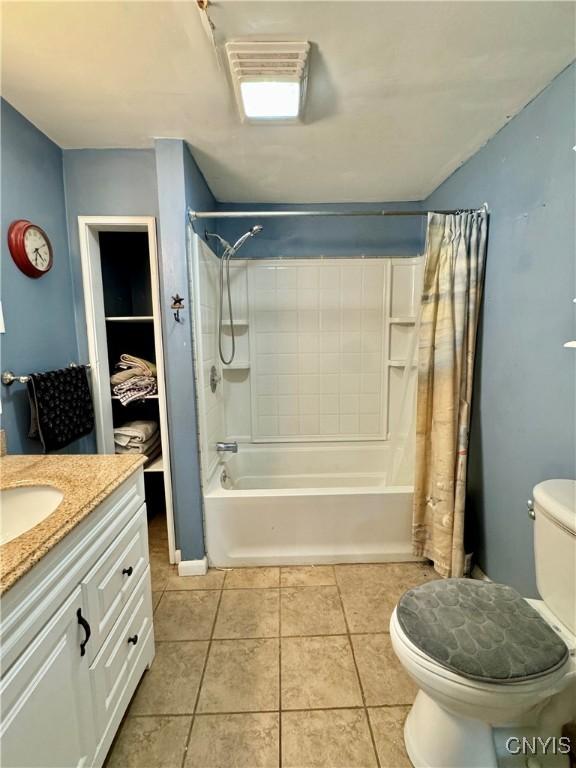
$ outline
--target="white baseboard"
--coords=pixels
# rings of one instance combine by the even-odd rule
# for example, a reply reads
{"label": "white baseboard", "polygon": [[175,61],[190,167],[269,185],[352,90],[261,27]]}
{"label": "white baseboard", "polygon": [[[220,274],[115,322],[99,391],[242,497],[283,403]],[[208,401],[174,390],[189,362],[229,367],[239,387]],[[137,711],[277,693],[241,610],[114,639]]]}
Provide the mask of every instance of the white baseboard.
{"label": "white baseboard", "polygon": [[475,565],[472,570],[471,578],[478,580],[491,581],[479,566]]}
{"label": "white baseboard", "polygon": [[182,560],[181,555],[181,550],[177,549],[175,551],[175,564],[179,564],[181,561]]}
{"label": "white baseboard", "polygon": [[184,561],[180,561],[178,564],[178,576],[195,576],[204,575],[207,573],[208,567],[207,559],[205,556],[203,559]]}

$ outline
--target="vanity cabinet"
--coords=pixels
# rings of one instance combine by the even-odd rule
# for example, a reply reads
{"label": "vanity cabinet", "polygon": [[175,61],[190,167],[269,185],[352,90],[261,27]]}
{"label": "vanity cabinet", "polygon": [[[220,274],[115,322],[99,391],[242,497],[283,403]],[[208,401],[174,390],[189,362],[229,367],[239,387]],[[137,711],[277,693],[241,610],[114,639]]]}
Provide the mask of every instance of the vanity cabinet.
{"label": "vanity cabinet", "polygon": [[80,632],[77,617],[77,609],[82,606],[81,590],[78,586],[2,679],[1,691],[2,705],[2,722],[1,763],[6,768],[29,766],[41,766],[45,768],[61,768],[65,766],[89,766],[93,748],[88,702],[90,686],[89,669],[79,653]]}
{"label": "vanity cabinet", "polygon": [[0,708],[0,764],[5,768],[57,768],[101,766],[138,682],[154,656],[151,592],[143,477],[141,469],[121,485],[2,597],[0,628]]}

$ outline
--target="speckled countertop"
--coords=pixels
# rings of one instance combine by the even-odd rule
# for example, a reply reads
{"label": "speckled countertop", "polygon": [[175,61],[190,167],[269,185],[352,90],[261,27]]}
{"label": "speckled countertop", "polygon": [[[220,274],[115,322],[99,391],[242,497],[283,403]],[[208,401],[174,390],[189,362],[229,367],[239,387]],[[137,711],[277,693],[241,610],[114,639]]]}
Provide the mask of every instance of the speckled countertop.
{"label": "speckled countertop", "polygon": [[52,485],[65,495],[56,510],[34,527],[0,547],[0,594],[4,593],[27,572],[125,480],[144,464],[145,459],[138,455],[10,455],[0,458],[0,488],[37,485]]}

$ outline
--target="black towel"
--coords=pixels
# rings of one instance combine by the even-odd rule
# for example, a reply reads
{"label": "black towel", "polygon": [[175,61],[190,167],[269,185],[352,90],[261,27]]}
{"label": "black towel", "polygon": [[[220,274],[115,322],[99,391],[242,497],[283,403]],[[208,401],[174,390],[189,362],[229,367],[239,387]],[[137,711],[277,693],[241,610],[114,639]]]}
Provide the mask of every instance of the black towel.
{"label": "black towel", "polygon": [[94,410],[85,367],[81,365],[43,373],[32,374],[27,385],[31,411],[29,437],[40,440],[46,453],[66,446],[75,440],[92,432],[94,425]]}

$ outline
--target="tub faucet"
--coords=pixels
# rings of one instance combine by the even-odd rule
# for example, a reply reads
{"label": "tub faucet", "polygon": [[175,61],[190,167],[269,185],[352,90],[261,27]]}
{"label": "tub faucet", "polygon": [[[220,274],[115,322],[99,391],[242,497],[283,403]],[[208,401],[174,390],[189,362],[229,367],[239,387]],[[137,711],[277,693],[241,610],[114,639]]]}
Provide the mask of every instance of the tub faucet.
{"label": "tub faucet", "polygon": [[238,453],[238,445],[236,441],[232,442],[216,442],[216,450],[219,452],[225,452]]}

